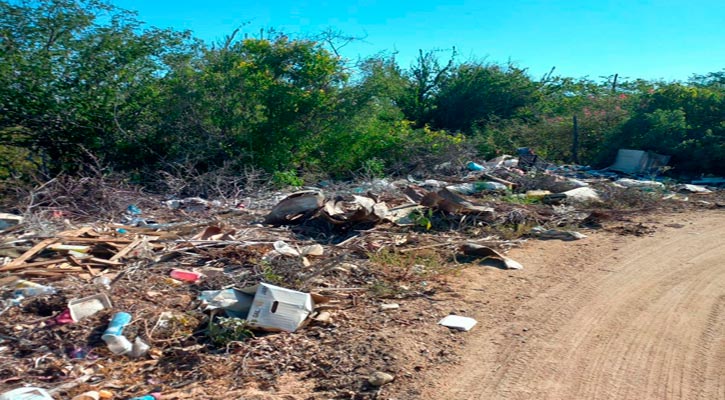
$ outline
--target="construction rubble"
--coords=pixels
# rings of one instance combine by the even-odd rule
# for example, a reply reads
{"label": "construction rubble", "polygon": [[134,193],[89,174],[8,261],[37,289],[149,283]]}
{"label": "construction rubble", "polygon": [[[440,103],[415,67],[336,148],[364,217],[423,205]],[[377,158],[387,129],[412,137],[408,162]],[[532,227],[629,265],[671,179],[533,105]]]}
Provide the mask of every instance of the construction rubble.
{"label": "construction rubble", "polygon": [[[111,219],[101,220],[67,218],[67,210],[51,210],[57,218],[44,221],[8,212],[0,214],[0,396],[13,392],[31,399],[114,398],[242,398],[249,389],[273,393],[283,375],[311,382],[312,398],[373,398],[397,383],[413,380],[419,365],[453,362],[453,350],[477,321],[451,313],[444,305],[430,299],[454,291],[447,277],[460,268],[497,268],[515,274],[527,267],[506,256],[507,250],[532,240],[587,240],[587,231],[606,228],[621,234],[639,234],[641,230],[628,224],[628,215],[655,207],[723,207],[721,187],[687,184],[622,173],[651,172],[652,165],[667,161],[655,154],[621,153],[614,172],[573,165],[548,165],[519,169],[517,157],[503,156],[490,161],[465,163],[453,173],[412,174],[404,179],[382,179],[361,183],[329,183],[292,192],[263,191],[245,194],[246,200],[168,199],[152,196],[132,200]],[[395,355],[395,339],[374,334],[385,327],[420,332],[437,331],[437,350],[416,361]]]}

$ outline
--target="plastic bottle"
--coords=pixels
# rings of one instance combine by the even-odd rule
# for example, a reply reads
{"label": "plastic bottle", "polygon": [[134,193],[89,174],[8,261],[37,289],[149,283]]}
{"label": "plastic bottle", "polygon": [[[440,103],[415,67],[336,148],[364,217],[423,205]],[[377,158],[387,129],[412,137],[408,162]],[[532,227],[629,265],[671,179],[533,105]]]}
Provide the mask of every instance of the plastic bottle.
{"label": "plastic bottle", "polygon": [[56,289],[52,287],[43,285],[33,282],[21,279],[15,282],[15,286],[14,295],[17,296],[30,297],[56,293]]}
{"label": "plastic bottle", "polygon": [[105,276],[98,276],[100,277],[96,277],[93,281],[94,284],[102,286],[107,290],[110,290],[110,287],[111,279]]}

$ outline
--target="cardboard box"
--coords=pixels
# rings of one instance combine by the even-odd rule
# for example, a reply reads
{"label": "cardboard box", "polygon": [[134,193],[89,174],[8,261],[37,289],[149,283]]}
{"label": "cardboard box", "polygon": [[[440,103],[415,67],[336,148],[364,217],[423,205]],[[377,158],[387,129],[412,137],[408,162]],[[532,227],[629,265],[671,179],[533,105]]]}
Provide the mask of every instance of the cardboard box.
{"label": "cardboard box", "polygon": [[296,291],[268,284],[262,283],[257,288],[247,319],[250,325],[262,329],[275,331],[279,330],[291,332],[302,326],[314,309],[314,302],[310,294]]}
{"label": "cardboard box", "polygon": [[208,310],[220,308],[225,310],[229,316],[246,319],[251,327],[269,331],[282,331],[293,332],[304,324],[314,308],[315,302],[312,295],[268,284],[262,283],[253,287],[241,289],[229,289],[217,291],[203,291],[200,298],[206,301]]}

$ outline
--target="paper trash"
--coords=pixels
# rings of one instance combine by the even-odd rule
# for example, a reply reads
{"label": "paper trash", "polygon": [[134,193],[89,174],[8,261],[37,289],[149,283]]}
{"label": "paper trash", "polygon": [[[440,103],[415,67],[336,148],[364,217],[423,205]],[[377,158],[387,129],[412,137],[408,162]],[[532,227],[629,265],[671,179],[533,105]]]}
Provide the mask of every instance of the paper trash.
{"label": "paper trash", "polygon": [[475,319],[467,317],[460,316],[454,315],[448,315],[439,321],[439,324],[451,328],[466,331],[468,331],[474,327],[477,323]]}

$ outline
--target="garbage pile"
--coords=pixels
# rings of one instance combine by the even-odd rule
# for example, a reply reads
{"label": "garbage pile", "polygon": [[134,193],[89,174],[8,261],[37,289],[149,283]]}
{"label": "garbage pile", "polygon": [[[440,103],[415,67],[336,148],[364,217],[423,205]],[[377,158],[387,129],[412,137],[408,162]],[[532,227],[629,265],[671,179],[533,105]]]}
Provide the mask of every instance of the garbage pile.
{"label": "garbage pile", "polygon": [[[374,398],[384,386],[411,372],[404,359],[397,361],[387,354],[395,348],[393,341],[370,341],[370,334],[383,328],[431,330],[446,327],[468,332],[477,322],[424,301],[438,292],[450,290],[445,274],[458,267],[486,265],[515,271],[526,267],[506,256],[507,250],[529,240],[585,240],[587,235],[576,230],[600,228],[620,197],[647,198],[655,205],[666,201],[721,208],[722,191],[712,186],[667,183],[579,166],[559,166],[543,162],[528,151],[524,157],[502,156],[486,162],[468,162],[457,175],[414,177],[393,181],[381,180],[360,184],[327,184],[290,193],[268,192],[230,203],[200,199],[158,199],[156,210],[143,210],[131,203],[119,213],[116,221],[78,221],[49,235],[15,214],[0,214],[0,383],[0,398],[75,399],[126,398],[241,398],[251,383],[272,390],[280,376],[292,373],[315,382],[314,392],[322,398]],[[427,357],[425,363],[446,362],[444,348],[439,360]]]}

